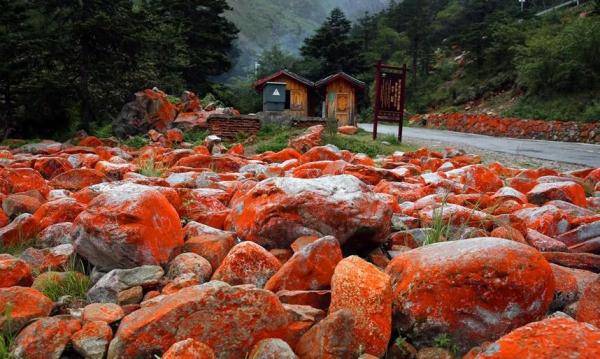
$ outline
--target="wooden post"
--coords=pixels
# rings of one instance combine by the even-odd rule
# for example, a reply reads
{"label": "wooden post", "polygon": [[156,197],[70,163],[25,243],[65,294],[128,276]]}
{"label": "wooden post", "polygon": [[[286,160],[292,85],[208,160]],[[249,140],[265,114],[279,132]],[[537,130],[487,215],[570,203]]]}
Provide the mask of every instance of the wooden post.
{"label": "wooden post", "polygon": [[373,136],[373,139],[376,140],[377,138],[377,133],[378,121],[380,109],[381,85],[381,72],[382,60],[379,60],[376,66],[376,82],[375,86],[376,90],[375,98],[374,111]]}
{"label": "wooden post", "polygon": [[402,75],[401,92],[401,106],[400,121],[398,133],[398,138],[399,142],[402,142],[403,123],[404,117],[405,102],[406,86],[407,68],[406,64],[404,64],[402,69],[403,73]]}

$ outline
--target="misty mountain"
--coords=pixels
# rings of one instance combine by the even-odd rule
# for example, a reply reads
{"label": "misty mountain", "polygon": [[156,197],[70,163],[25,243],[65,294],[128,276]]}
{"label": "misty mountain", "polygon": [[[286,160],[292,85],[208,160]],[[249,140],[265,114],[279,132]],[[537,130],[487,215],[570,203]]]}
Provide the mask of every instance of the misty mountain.
{"label": "misty mountain", "polygon": [[238,74],[251,67],[257,57],[263,49],[267,49],[276,44],[293,53],[297,53],[302,41],[308,36],[324,21],[331,10],[336,7],[340,7],[350,19],[356,19],[368,12],[377,12],[383,9],[389,4],[390,0],[228,0],[229,5],[234,9],[225,15],[240,29],[237,45],[240,53],[233,73]]}

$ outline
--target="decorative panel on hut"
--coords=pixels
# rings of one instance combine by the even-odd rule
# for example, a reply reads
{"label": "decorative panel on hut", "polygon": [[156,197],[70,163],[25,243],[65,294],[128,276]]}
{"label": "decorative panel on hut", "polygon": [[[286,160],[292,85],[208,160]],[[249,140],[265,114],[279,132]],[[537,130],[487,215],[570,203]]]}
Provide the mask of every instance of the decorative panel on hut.
{"label": "decorative panel on hut", "polygon": [[357,109],[357,93],[365,90],[365,83],[343,72],[340,72],[329,76],[317,82],[315,86],[324,96],[324,117],[331,118],[335,118],[340,126],[354,124],[356,123]]}
{"label": "decorative panel on hut", "polygon": [[299,75],[293,73],[287,70],[281,70],[276,73],[259,80],[254,85],[255,90],[263,94],[263,98],[267,95],[264,91],[267,83],[285,83],[286,85],[285,104],[284,111],[287,111],[294,115],[301,116],[309,116],[313,115],[309,109],[309,97],[311,94],[315,84],[311,81]]}

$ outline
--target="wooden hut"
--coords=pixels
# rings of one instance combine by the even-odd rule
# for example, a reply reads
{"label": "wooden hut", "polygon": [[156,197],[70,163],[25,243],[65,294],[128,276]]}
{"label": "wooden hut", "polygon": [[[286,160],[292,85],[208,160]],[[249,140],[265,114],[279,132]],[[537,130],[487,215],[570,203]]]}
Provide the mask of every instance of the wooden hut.
{"label": "wooden hut", "polygon": [[357,113],[357,93],[364,91],[365,87],[365,83],[343,72],[339,72],[323,79],[315,83],[315,86],[324,97],[323,117],[331,118],[335,118],[340,126],[355,124]]}
{"label": "wooden hut", "polygon": [[285,111],[289,111],[291,114],[301,116],[310,116],[314,115],[311,110],[311,95],[314,88],[314,83],[311,81],[301,76],[284,69],[255,82],[254,87],[257,92],[262,93],[267,83],[285,83],[286,85]]}

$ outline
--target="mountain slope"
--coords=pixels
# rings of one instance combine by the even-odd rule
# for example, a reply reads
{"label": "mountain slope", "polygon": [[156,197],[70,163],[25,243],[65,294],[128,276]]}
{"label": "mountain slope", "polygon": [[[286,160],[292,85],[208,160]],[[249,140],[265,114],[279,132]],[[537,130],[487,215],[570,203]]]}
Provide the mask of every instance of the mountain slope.
{"label": "mountain slope", "polygon": [[340,7],[350,18],[354,19],[364,14],[365,11],[376,12],[385,8],[390,0],[292,0],[228,0],[229,5],[234,9],[227,13],[226,17],[236,24],[240,31],[237,45],[241,52],[234,73],[239,73],[251,66],[260,52],[277,44],[288,51],[296,53],[302,42],[309,35],[323,22],[330,11],[336,7]]}

